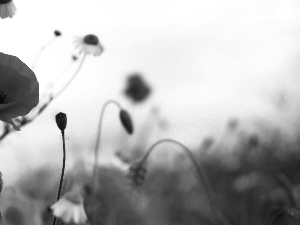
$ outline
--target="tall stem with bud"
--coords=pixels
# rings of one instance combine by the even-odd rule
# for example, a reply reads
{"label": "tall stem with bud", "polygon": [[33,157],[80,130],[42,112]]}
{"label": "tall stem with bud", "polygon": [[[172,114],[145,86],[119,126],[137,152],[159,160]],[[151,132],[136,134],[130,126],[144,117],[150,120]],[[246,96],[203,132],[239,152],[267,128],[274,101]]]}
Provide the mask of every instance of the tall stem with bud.
{"label": "tall stem with bud", "polygon": [[[94,194],[97,189],[97,176],[98,160],[100,145],[101,134],[102,130],[102,126],[104,114],[106,109],[109,104],[113,104],[115,105],[119,108],[120,112],[119,116],[121,122],[127,133],[132,134],[133,132],[133,126],[132,121],[128,112],[122,108],[120,104],[117,101],[113,100],[107,100],[102,107],[99,120],[98,129],[96,138],[96,142],[94,154],[94,160],[93,175],[92,194],[93,192]],[[93,213],[93,218],[91,222],[92,225],[95,221],[95,213]]]}
{"label": "tall stem with bud", "polygon": [[146,172],[146,163],[149,156],[157,145],[161,144],[166,142],[173,143],[180,146],[185,152],[195,167],[198,175],[199,182],[203,185],[204,189],[207,194],[210,206],[211,211],[216,224],[218,224],[218,222],[214,215],[222,217],[222,221],[225,225],[230,224],[216,207],[216,205],[214,201],[209,187],[204,175],[193,154],[191,150],[181,143],[175,140],[171,139],[161,139],[150,146],[146,153],[142,159],[134,163],[129,169],[129,178],[137,180],[133,180],[134,184],[139,185],[141,185],[143,180],[144,180]]}
{"label": "tall stem with bud", "polygon": [[[59,185],[57,197],[56,201],[58,201],[60,198],[63,182],[65,167],[66,155],[65,144],[65,140],[64,131],[66,127],[67,123],[67,119],[66,114],[62,113],[58,113],[56,116],[56,122],[58,127],[61,131],[62,135],[63,147],[63,163],[61,175]],[[53,221],[53,225],[55,225],[56,221],[56,217],[54,217]]]}

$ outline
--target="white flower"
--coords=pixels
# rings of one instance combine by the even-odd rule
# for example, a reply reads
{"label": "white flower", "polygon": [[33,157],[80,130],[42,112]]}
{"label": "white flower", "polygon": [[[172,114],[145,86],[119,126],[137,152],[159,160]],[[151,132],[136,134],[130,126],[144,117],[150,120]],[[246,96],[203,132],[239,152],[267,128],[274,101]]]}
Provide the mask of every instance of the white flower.
{"label": "white flower", "polygon": [[52,211],[53,215],[61,219],[66,223],[75,222],[73,223],[80,224],[85,223],[87,220],[87,216],[85,212],[83,203],[83,199],[79,192],[73,191],[71,192],[67,192],[61,199],[51,206]]}
{"label": "white flower", "polygon": [[15,14],[16,10],[16,8],[13,1],[11,0],[0,0],[0,17],[3,19],[8,17],[12,18]]}
{"label": "white flower", "polygon": [[92,55],[97,56],[101,55],[104,50],[104,49],[99,40],[97,36],[90,34],[88,35],[83,36],[85,37],[76,37],[75,41],[76,45],[76,48],[80,48],[80,53],[89,54],[94,54]]}

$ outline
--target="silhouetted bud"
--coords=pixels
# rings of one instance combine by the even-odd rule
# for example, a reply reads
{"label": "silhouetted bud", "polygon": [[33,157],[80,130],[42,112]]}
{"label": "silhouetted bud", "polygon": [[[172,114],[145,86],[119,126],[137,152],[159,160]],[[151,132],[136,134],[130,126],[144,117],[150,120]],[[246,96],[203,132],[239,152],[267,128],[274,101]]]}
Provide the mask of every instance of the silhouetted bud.
{"label": "silhouetted bud", "polygon": [[127,78],[127,82],[126,87],[124,91],[125,95],[130,98],[135,102],[141,102],[147,98],[151,91],[151,89],[150,88],[142,78],[140,74],[136,73],[131,75]]}
{"label": "silhouetted bud", "polygon": [[56,116],[56,122],[59,129],[63,132],[65,130],[67,123],[67,117],[65,113],[60,112],[60,114],[59,112]]}
{"label": "silhouetted bud", "polygon": [[62,33],[60,31],[56,30],[54,32],[55,37],[56,35],[57,37],[62,35]]}
{"label": "silhouetted bud", "polygon": [[120,114],[120,119],[123,126],[129,134],[132,134],[133,132],[133,124],[130,116],[128,112],[123,109],[121,109]]}
{"label": "silhouetted bud", "polygon": [[141,161],[137,161],[132,164],[129,169],[129,174],[128,172],[127,176],[130,180],[133,186],[139,187],[142,186],[145,179],[146,173],[147,163],[146,161],[142,162]]}

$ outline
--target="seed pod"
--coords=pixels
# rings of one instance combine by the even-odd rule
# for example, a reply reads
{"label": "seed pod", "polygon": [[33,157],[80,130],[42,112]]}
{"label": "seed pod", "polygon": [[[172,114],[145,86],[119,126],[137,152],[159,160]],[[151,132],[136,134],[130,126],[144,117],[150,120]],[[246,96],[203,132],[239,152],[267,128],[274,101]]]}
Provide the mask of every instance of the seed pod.
{"label": "seed pod", "polygon": [[63,133],[65,129],[67,124],[67,117],[65,113],[60,112],[60,114],[59,112],[56,116],[56,122],[59,129],[60,129]]}
{"label": "seed pod", "polygon": [[132,134],[133,132],[133,124],[130,116],[128,112],[123,109],[121,109],[120,114],[120,119],[123,126],[126,130],[129,133],[127,134]]}
{"label": "seed pod", "polygon": [[145,179],[146,174],[146,170],[147,164],[146,162],[138,161],[131,165],[129,169],[129,174],[128,172],[127,176],[130,180],[133,186],[139,187],[142,186]]}

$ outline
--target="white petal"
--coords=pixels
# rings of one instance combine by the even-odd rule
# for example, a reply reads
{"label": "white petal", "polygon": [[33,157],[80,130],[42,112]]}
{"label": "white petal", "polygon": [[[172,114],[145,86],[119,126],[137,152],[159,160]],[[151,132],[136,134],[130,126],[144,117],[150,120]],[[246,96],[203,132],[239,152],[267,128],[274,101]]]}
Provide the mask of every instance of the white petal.
{"label": "white petal", "polygon": [[14,4],[12,0],[11,2],[10,2],[7,4],[8,14],[11,19],[15,14],[16,10],[16,8]]}
{"label": "white petal", "polygon": [[8,17],[8,13],[6,9],[6,4],[0,4],[0,17],[3,19]]}

